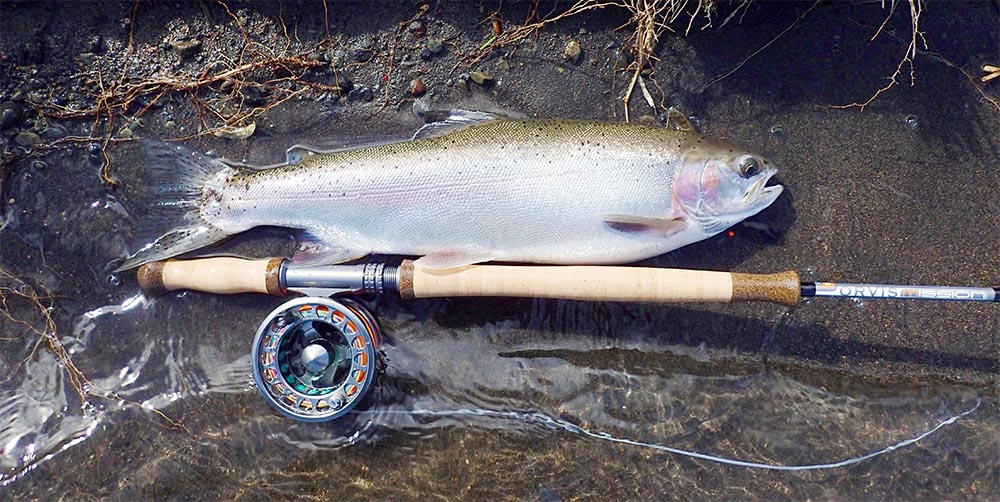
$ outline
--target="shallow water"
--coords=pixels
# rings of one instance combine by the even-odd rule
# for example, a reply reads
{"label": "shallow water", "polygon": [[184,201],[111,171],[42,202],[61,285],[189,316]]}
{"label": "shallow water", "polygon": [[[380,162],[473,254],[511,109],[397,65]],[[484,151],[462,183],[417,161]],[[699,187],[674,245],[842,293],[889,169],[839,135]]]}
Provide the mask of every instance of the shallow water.
{"label": "shallow water", "polygon": [[[1000,491],[997,310],[994,305],[815,300],[790,310],[770,305],[642,306],[563,301],[459,299],[405,302],[390,298],[369,305],[384,328],[383,375],[357,413],[333,424],[300,424],[275,415],[249,385],[250,343],[258,323],[280,300],[249,295],[220,297],[185,292],[147,299],[129,275],[111,276],[109,263],[122,256],[141,211],[128,187],[142,179],[135,145],[124,143],[109,151],[125,188],[111,190],[98,180],[99,161],[85,148],[62,149],[16,164],[4,192],[8,202],[0,233],[0,267],[54,297],[32,305],[14,278],[0,278],[11,319],[1,319],[0,366],[7,378],[0,384],[0,480],[12,495],[35,498],[416,498],[579,499],[739,498],[994,499]],[[845,18],[880,22],[879,9],[836,5],[819,9],[737,73],[702,92],[699,85],[735,66],[749,52],[735,48],[762,46],[806,9],[764,4],[739,26],[664,39],[658,71],[668,101],[697,114],[706,132],[749,145],[778,164],[786,193],[748,226],[650,261],[646,265],[764,272],[797,269],[804,279],[990,285],[1000,284],[1000,262],[991,244],[1000,233],[999,116],[958,71],[928,56],[918,59],[918,86],[899,86],[862,112],[825,106],[867,98],[898,62],[893,39],[868,43],[872,31]],[[490,104],[540,116],[609,119],[610,40],[624,44],[618,17],[586,16],[539,36],[539,45],[557,51],[511,55],[512,68],[491,91],[459,96],[438,83],[446,72],[431,64],[427,72],[437,103]],[[404,135],[417,124],[406,104],[373,117],[376,104],[304,102],[274,108],[262,121],[261,131],[245,143],[205,140],[188,146],[262,164],[276,162],[293,141],[322,144]],[[927,21],[930,46],[969,71],[1000,58],[995,8],[973,2]],[[647,446],[662,445],[734,459],[786,466],[831,463],[858,457],[916,436],[980,403],[976,410],[916,443],[846,467],[803,472],[774,472],[695,459]],[[231,241],[218,251],[259,256],[286,254],[293,248],[292,237],[280,229],[262,229]],[[471,33],[481,13],[461,2],[441,10],[431,28]],[[331,28],[350,36],[387,29],[410,16],[401,9],[374,23],[339,17]],[[558,54],[568,38],[580,38],[593,64],[566,66]],[[191,4],[177,12],[150,6],[154,19],[197,19],[202,12]],[[163,112],[195,124],[184,102],[169,103]],[[40,332],[54,336],[70,357],[61,359]],[[305,37],[318,28],[295,8]],[[33,19],[30,9],[7,9],[10,19]],[[163,135],[153,114],[145,133]],[[127,17],[130,4],[113,8],[111,17]],[[71,134],[86,134],[88,124],[70,124]],[[108,20],[86,18],[96,30]],[[889,26],[903,31],[905,18]]]}

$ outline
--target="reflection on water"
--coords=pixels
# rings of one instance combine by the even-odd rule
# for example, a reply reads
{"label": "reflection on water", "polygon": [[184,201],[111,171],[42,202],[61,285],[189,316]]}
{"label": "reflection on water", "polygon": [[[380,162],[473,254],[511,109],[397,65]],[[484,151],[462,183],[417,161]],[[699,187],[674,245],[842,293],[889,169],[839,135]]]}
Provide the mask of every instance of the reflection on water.
{"label": "reflection on water", "polygon": [[[391,449],[407,462],[421,464],[443,452],[419,446],[456,431],[466,431],[459,457],[485,449],[524,455],[534,447],[496,440],[496,432],[542,445],[572,441],[572,455],[602,457],[610,445],[650,452],[641,465],[634,455],[621,460],[625,469],[654,472],[677,461],[674,454],[745,467],[808,466],[813,469],[842,467],[884,454],[897,457],[887,461],[902,464],[919,449],[913,444],[917,435],[929,469],[957,461],[947,452],[996,448],[997,402],[987,397],[983,407],[952,426],[966,430],[962,436],[939,429],[980,405],[976,390],[946,385],[890,388],[844,382],[837,393],[773,372],[691,374],[656,360],[684,360],[691,366],[708,355],[681,355],[645,336],[567,336],[536,327],[538,319],[508,319],[480,326],[444,327],[431,320],[415,321],[429,310],[440,316],[447,307],[434,301],[412,310],[385,304],[378,309],[387,336],[382,355],[387,368],[357,412],[330,424],[302,424],[278,417],[248,385],[250,336],[257,319],[233,315],[240,311],[266,314],[267,299],[234,309],[207,297],[177,307],[192,294],[153,299],[135,297],[79,315],[72,335],[62,342],[80,359],[111,345],[117,356],[96,358],[120,364],[91,372],[91,401],[102,403],[83,412],[69,407],[61,369],[49,352],[37,350],[25,363],[19,387],[5,393],[2,407],[5,425],[0,432],[5,483],[91,435],[99,425],[114,428],[123,410],[144,410],[148,420],[158,420],[150,412],[156,410],[185,425],[198,443],[226,441],[245,453],[264,449],[278,453],[276,458],[258,457],[255,462],[274,463],[282,456],[310,456],[333,450],[346,458],[364,457],[372,447]],[[235,350],[221,350],[218,335],[227,318],[247,327]],[[200,318],[195,333],[173,320],[206,306],[217,309],[223,319]],[[560,306],[564,318],[546,320],[560,329],[569,329],[586,304]],[[124,326],[160,326],[126,341]],[[148,459],[160,463],[177,463],[169,449]],[[224,404],[226,395],[237,396],[245,409]],[[181,432],[165,433],[179,437],[154,441],[187,441]],[[978,464],[959,459],[966,469]]]}

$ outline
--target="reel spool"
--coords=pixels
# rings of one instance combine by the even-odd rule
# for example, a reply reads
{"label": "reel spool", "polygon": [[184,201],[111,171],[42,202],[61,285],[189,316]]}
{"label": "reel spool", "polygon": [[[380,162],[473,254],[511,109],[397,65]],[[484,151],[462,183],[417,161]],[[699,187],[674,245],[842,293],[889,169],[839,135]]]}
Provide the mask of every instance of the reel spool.
{"label": "reel spool", "polygon": [[362,305],[347,299],[304,297],[286,302],[270,313],[257,330],[252,349],[253,379],[258,389],[271,406],[283,415],[299,421],[318,422],[333,420],[345,415],[359,403],[371,386],[375,377],[377,348],[381,341],[381,334],[373,316]]}

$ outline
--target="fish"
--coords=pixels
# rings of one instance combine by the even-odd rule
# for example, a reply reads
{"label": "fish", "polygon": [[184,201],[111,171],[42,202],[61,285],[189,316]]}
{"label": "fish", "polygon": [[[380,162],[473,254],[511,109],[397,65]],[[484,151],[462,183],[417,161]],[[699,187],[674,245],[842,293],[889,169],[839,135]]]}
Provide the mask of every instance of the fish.
{"label": "fish", "polygon": [[782,185],[766,185],[778,169],[762,156],[726,141],[705,136],[689,128],[672,129],[645,125],[578,120],[513,118],[482,112],[455,110],[443,120],[423,125],[411,139],[324,151],[301,147],[289,149],[287,163],[265,169],[246,169],[174,144],[142,140],[148,161],[145,184],[154,194],[152,218],[144,227],[158,237],[123,259],[116,272],[197,250],[260,225],[298,229],[300,248],[292,259],[293,266],[354,261],[371,254],[417,256],[416,265],[440,270],[491,261],[549,264],[621,264],[650,258],[707,238],[769,207],[783,191]]}

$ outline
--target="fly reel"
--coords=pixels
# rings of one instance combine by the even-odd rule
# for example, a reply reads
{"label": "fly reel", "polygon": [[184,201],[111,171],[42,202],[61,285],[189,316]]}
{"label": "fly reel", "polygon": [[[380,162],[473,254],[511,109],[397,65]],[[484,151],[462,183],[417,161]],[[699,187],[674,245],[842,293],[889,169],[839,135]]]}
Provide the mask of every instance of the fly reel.
{"label": "fly reel", "polygon": [[253,379],[258,389],[272,407],[285,416],[301,421],[318,422],[333,420],[346,414],[356,406],[370,388],[375,377],[376,353],[381,340],[381,334],[373,316],[361,305],[348,299],[305,297],[286,302],[270,313],[261,324],[254,339],[252,353]]}

